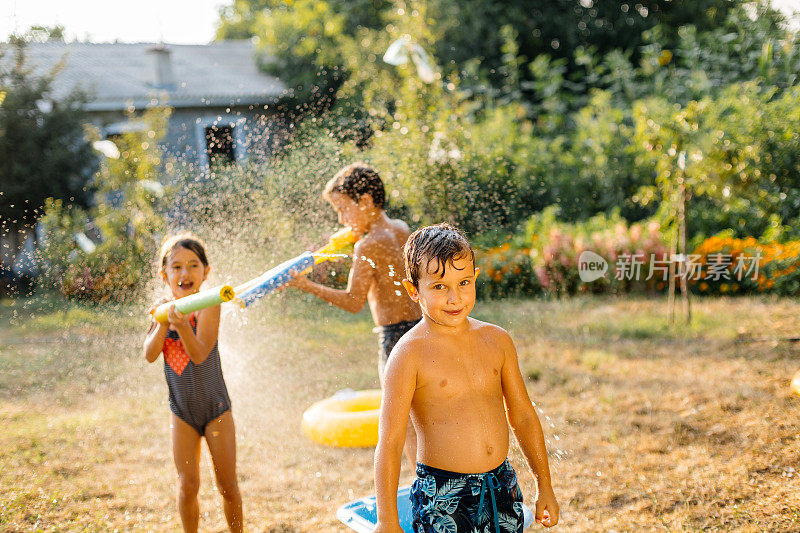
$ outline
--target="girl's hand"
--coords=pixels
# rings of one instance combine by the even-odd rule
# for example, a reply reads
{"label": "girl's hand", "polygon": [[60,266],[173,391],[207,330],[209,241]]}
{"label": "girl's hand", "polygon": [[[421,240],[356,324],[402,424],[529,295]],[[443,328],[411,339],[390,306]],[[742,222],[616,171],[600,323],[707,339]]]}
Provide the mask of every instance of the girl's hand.
{"label": "girl's hand", "polygon": [[172,300],[169,298],[161,298],[151,305],[151,306],[148,310],[148,314],[152,315],[159,306]]}
{"label": "girl's hand", "polygon": [[171,326],[176,330],[182,329],[190,326],[190,322],[189,315],[185,315],[183,314],[175,308],[175,305],[170,305],[168,309],[167,314],[168,320]]}
{"label": "girl's hand", "polygon": [[151,322],[148,334],[155,330],[159,328],[163,328],[168,327],[168,325],[158,321],[152,316],[157,308],[164,303],[165,303],[171,300],[167,298],[161,298],[156,302],[149,308],[148,312],[151,316]]}

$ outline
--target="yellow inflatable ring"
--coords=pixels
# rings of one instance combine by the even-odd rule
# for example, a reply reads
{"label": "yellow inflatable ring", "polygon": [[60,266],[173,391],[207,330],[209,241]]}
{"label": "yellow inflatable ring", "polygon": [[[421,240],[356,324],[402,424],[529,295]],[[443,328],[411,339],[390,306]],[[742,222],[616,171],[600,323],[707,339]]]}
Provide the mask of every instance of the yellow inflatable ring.
{"label": "yellow inflatable ring", "polygon": [[800,371],[799,371],[794,374],[791,384],[791,389],[794,393],[799,394],[800,394]]}
{"label": "yellow inflatable ring", "polygon": [[377,389],[358,391],[344,390],[327,399],[315,403],[303,413],[302,429],[306,436],[320,444],[338,447],[373,447],[377,445],[378,439],[378,418],[381,399],[381,391]]}

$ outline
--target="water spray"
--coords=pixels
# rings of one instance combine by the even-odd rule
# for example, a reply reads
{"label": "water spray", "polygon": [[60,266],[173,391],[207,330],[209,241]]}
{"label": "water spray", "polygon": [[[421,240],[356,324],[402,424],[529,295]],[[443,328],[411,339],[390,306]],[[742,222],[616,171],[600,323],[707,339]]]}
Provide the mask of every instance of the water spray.
{"label": "water spray", "polygon": [[223,285],[159,305],[152,313],[154,319],[165,324],[168,320],[167,315],[169,307],[173,305],[181,313],[186,314],[234,300],[242,307],[246,307],[289,282],[296,273],[307,274],[315,264],[347,256],[344,252],[355,243],[356,238],[351,229],[346,227],[332,235],[327,244],[315,252],[306,252],[267,271],[255,278],[234,288],[229,285]]}

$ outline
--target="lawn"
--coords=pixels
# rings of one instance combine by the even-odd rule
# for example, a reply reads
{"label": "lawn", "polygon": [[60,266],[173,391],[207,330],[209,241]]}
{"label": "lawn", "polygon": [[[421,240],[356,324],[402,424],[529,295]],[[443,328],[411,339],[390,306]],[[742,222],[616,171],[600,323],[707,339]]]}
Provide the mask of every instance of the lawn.
{"label": "lawn", "polygon": [[[709,299],[694,302],[695,322],[690,328],[670,328],[665,318],[665,302],[660,299],[583,298],[561,301],[540,300],[479,302],[473,316],[506,326],[517,343],[522,369],[547,434],[555,492],[562,506],[561,531],[723,530],[786,531],[800,529],[800,440],[798,429],[799,396],[791,395],[787,384],[800,365],[800,346],[787,339],[798,336],[800,304],[791,300],[759,298]],[[170,454],[167,395],[161,360],[149,366],[138,352],[146,324],[140,307],[94,308],[40,296],[26,300],[0,300],[0,529],[5,531],[54,530],[179,530],[175,498],[176,477]],[[376,343],[368,314],[350,315],[313,301],[278,294],[245,313],[224,315],[221,333],[221,353],[237,426],[239,474],[248,531],[346,531],[333,516],[340,504],[372,492],[372,449],[326,449],[305,439],[299,428],[302,413],[311,403],[343,388],[371,388],[377,386]],[[224,531],[224,521],[208,458],[204,451],[201,496],[201,531]],[[536,490],[530,474],[519,476],[528,502]],[[521,452],[511,449],[512,464],[522,470]],[[411,482],[410,471],[404,466],[401,482]]]}

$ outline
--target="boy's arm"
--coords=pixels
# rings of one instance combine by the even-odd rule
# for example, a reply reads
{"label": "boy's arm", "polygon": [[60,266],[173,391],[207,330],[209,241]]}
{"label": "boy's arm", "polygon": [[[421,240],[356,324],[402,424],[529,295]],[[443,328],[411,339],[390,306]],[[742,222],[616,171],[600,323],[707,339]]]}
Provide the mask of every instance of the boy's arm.
{"label": "boy's arm", "polygon": [[347,288],[343,290],[335,289],[313,282],[304,276],[298,276],[289,282],[289,285],[300,289],[320,298],[329,303],[352,313],[357,313],[362,309],[367,299],[368,291],[374,280],[374,262],[370,257],[374,255],[375,247],[373,243],[363,240],[356,243],[354,250],[353,264],[350,271]]}
{"label": "boy's arm", "polygon": [[397,506],[397,492],[401,460],[412,399],[416,388],[416,368],[413,355],[408,349],[408,345],[401,344],[394,350],[385,370],[379,424],[379,440],[376,448],[374,470],[377,508],[377,525],[376,532],[401,532]]}
{"label": "boy's arm", "polygon": [[197,312],[197,321],[196,334],[192,329],[188,315],[181,314],[173,305],[168,309],[168,317],[178,333],[187,353],[195,364],[202,364],[206,359],[217,342],[221,310],[220,304]]}
{"label": "boy's arm", "polygon": [[[517,353],[512,340],[503,330],[500,334],[505,356],[501,376],[503,393],[506,406],[508,420],[528,464],[537,480],[538,492],[535,513],[536,520],[547,527],[553,526],[558,522],[559,508],[552,487],[546,447],[540,422],[529,396],[519,368]],[[548,517],[544,516],[546,510]]]}

